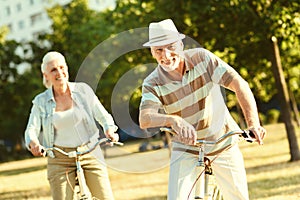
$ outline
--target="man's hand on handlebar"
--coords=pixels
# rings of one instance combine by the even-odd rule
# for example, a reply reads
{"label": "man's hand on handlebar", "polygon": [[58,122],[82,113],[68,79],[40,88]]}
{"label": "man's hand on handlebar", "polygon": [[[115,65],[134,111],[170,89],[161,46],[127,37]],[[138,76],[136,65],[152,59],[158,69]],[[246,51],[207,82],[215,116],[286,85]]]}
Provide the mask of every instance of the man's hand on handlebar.
{"label": "man's hand on handlebar", "polygon": [[260,126],[254,127],[255,126],[249,128],[249,130],[254,134],[257,141],[260,145],[263,145],[263,140],[265,136],[266,132],[266,130],[262,127]]}
{"label": "man's hand on handlebar", "polygon": [[183,119],[180,117],[175,117],[175,119],[173,125],[170,127],[178,134],[176,135],[175,136],[175,140],[177,140],[183,143],[190,145],[196,145],[197,135],[195,128]]}

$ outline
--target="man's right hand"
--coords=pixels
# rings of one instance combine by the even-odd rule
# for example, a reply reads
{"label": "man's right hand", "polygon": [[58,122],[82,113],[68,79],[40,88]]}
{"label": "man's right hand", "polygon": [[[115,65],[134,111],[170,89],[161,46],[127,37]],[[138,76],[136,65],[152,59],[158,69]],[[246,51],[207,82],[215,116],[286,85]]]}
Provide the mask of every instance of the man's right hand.
{"label": "man's right hand", "polygon": [[190,145],[196,145],[197,135],[195,128],[190,124],[180,117],[178,116],[174,116],[174,122],[173,122],[171,127],[177,134],[177,136],[175,136],[176,139],[181,142]]}

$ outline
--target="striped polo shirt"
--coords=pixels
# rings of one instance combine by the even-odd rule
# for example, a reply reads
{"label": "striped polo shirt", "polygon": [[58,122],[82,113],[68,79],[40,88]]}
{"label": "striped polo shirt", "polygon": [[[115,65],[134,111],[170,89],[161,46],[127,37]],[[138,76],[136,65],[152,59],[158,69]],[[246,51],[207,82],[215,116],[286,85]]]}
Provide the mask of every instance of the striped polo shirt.
{"label": "striped polo shirt", "polygon": [[225,133],[232,130],[239,130],[238,126],[229,113],[222,94],[222,88],[228,86],[238,73],[233,68],[209,51],[203,48],[184,50],[185,67],[186,71],[180,81],[172,79],[166,71],[164,71],[160,65],[144,80],[142,88],[142,97],[140,109],[152,108],[163,109],[166,114],[177,115],[181,117],[188,122],[193,125],[197,132],[197,138],[199,139],[214,140],[221,136]]}

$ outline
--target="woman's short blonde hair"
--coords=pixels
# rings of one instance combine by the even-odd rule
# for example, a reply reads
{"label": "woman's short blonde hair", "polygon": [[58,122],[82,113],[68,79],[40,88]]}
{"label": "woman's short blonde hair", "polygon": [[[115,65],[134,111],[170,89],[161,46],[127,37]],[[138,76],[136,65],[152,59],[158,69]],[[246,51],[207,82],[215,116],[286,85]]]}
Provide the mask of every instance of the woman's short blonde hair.
{"label": "woman's short blonde hair", "polygon": [[55,60],[60,60],[64,62],[66,66],[66,64],[65,57],[60,53],[55,51],[51,51],[44,55],[43,60],[42,58],[41,71],[43,74],[43,83],[46,88],[50,88],[52,85],[52,83],[46,79],[44,74],[46,70],[47,64],[52,61]]}

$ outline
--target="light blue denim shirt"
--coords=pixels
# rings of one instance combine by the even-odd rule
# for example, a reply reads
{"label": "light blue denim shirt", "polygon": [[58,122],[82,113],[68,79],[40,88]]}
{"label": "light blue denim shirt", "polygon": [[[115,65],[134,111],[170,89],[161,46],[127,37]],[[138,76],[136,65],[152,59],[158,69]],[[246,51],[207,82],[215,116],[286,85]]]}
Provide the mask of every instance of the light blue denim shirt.
{"label": "light blue denim shirt", "polygon": [[[47,148],[53,147],[54,143],[54,127],[52,122],[53,114],[55,111],[56,104],[54,98],[52,88],[50,88],[36,96],[32,102],[33,104],[25,133],[25,143],[28,148],[30,141],[39,141],[41,145]],[[87,129],[90,136],[91,137],[98,133],[99,131],[95,122],[95,120],[99,122],[105,132],[107,130],[111,128],[116,131],[118,127],[116,126],[112,117],[106,110],[100,102],[98,98],[93,91],[87,84],[83,83],[79,83],[69,82],[68,84],[71,92],[71,96],[76,105],[78,105],[80,109],[83,109],[87,112],[81,112],[86,116],[82,116]]]}

